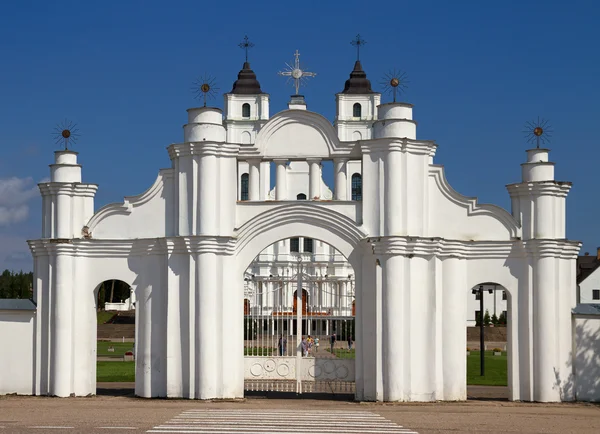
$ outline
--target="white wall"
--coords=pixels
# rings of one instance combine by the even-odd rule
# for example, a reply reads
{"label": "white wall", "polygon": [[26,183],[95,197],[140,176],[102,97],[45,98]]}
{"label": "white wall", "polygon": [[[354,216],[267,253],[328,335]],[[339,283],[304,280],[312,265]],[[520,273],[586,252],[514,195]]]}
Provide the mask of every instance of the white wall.
{"label": "white wall", "polygon": [[33,393],[34,359],[34,322],[35,310],[0,310],[0,395],[17,393],[29,395]]}
{"label": "white wall", "polygon": [[593,299],[593,290],[600,290],[600,268],[598,268],[593,272],[584,280],[579,284],[580,290],[580,303],[589,303],[600,304],[600,299]]}
{"label": "white wall", "polygon": [[575,396],[577,400],[599,402],[600,400],[600,314],[595,315],[575,316],[573,321],[574,325],[573,331],[575,344],[575,357],[573,358],[575,378]]}

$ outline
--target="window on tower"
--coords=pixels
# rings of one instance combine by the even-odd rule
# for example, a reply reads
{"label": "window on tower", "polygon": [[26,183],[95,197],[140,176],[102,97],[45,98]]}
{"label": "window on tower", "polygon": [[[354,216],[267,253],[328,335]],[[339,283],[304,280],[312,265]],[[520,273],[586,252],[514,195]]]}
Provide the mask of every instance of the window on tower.
{"label": "window on tower", "polygon": [[249,200],[249,174],[245,173],[241,175],[240,196],[240,200],[245,201]]}
{"label": "window on tower", "polygon": [[362,113],[362,109],[361,104],[357,103],[356,102],[353,106],[353,117],[358,118],[360,118]]}
{"label": "window on tower", "polygon": [[250,104],[246,103],[245,102],[242,106],[242,117],[245,118],[249,118],[250,116]]}
{"label": "window on tower", "polygon": [[301,193],[297,195],[297,200],[306,200],[307,198],[306,194],[302,193]]}
{"label": "window on tower", "polygon": [[362,178],[360,174],[356,173],[352,175],[351,180],[351,188],[352,200],[355,201],[361,201],[362,199]]}
{"label": "window on tower", "polygon": [[304,247],[303,251],[306,252],[314,253],[313,249],[314,245],[314,240],[311,238],[304,238]]}
{"label": "window on tower", "polygon": [[299,252],[299,238],[291,238],[290,241],[290,252]]}

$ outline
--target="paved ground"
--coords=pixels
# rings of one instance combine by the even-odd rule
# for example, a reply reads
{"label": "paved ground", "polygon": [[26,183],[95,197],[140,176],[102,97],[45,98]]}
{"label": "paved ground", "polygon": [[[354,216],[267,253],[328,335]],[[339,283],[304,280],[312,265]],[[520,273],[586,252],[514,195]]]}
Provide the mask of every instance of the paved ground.
{"label": "paved ground", "polygon": [[270,433],[398,433],[415,432],[421,434],[446,433],[595,433],[600,433],[600,405],[572,404],[528,404],[486,399],[483,395],[493,396],[503,393],[492,388],[470,389],[469,395],[480,395],[481,399],[458,403],[396,404],[356,403],[348,401],[315,399],[274,399],[256,398],[227,402],[205,402],[181,400],[147,400],[128,397],[129,389],[113,390],[111,394],[86,398],[0,397],[0,433],[34,433],[49,432],[84,433],[129,432],[246,433],[251,432]]}

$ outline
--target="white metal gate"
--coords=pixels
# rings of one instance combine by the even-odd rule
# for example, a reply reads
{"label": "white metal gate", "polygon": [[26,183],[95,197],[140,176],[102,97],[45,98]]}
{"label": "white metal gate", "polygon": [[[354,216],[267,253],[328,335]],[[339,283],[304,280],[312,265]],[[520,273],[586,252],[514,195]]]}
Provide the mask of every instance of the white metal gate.
{"label": "white metal gate", "polygon": [[245,389],[251,391],[321,392],[354,393],[355,368],[354,347],[354,280],[352,275],[341,277],[320,276],[310,272],[311,263],[303,263],[302,255],[298,255],[297,268],[292,276],[247,279],[244,304],[244,321]]}

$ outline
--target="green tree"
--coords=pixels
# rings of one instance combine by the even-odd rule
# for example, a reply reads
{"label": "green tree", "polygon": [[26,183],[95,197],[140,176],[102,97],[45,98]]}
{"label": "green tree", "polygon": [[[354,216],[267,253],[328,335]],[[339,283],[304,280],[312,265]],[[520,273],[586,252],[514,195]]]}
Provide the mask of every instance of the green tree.
{"label": "green tree", "polygon": [[489,311],[486,309],[484,317],[484,324],[485,326],[489,326],[491,322],[491,317],[490,319]]}
{"label": "green tree", "polygon": [[32,299],[33,295],[32,291],[33,283],[33,272],[25,273],[21,271],[19,273],[13,272],[9,270],[5,270],[0,276],[0,298],[25,299]]}
{"label": "green tree", "polygon": [[505,312],[502,312],[499,317],[498,322],[498,323],[502,325],[506,325],[507,321],[506,315]]}
{"label": "green tree", "polygon": [[494,313],[491,318],[491,320],[492,324],[497,325],[499,322],[497,315]]}

